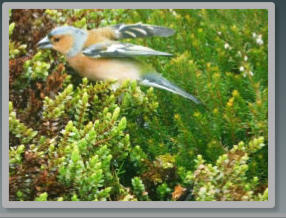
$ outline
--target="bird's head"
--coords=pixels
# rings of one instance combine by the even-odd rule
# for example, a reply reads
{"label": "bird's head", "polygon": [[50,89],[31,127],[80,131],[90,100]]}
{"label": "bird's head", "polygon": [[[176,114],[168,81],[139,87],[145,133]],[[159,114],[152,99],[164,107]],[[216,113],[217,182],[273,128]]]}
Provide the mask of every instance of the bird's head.
{"label": "bird's head", "polygon": [[84,30],[79,29],[71,26],[63,26],[55,28],[54,28],[48,35],[38,42],[38,47],[42,49],[49,48],[51,48],[63,54],[71,57],[79,53],[82,49],[86,40],[87,36],[87,32]]}

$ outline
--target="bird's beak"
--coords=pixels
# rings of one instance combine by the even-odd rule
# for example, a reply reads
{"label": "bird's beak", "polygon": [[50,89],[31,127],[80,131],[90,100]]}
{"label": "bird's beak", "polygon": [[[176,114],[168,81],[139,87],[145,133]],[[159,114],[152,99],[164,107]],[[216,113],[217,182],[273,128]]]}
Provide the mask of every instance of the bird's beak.
{"label": "bird's beak", "polygon": [[43,49],[48,48],[52,48],[52,44],[51,44],[49,39],[47,36],[41,40],[37,43],[38,48]]}

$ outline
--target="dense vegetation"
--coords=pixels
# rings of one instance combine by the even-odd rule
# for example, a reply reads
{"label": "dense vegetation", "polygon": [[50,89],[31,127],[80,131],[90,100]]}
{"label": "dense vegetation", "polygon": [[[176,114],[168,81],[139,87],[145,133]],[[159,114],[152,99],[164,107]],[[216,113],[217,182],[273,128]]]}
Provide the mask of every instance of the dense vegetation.
{"label": "dense vegetation", "polygon": [[[9,91],[10,200],[67,201],[94,201],[111,200],[115,201],[152,200],[174,201],[179,200],[202,201],[246,200],[259,201],[268,199],[268,89],[267,10],[131,10],[10,10],[9,43],[10,70]],[[127,81],[115,91],[111,87],[113,82],[92,82],[78,76],[67,64],[65,58],[55,51],[36,49],[36,43],[50,31],[53,27],[66,24],[88,29],[121,23],[136,23],[138,22],[166,26],[176,29],[176,34],[168,38],[154,38],[125,40],[135,43],[175,54],[172,58],[160,57],[145,58],[141,60],[151,64],[167,78],[198,98],[203,102],[203,106],[197,105],[179,96],[163,91],[139,86],[134,82]]]}

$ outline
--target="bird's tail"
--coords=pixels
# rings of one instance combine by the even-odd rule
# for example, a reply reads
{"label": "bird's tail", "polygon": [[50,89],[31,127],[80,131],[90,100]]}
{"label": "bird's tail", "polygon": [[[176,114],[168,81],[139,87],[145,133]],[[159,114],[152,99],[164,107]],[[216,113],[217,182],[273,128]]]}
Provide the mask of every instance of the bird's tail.
{"label": "bird's tail", "polygon": [[180,88],[173,84],[169,81],[161,76],[157,74],[149,74],[143,76],[141,82],[140,80],[140,84],[147,86],[149,86],[165,90],[179,95],[190,100],[191,100],[197,104],[201,104],[201,102],[193,96]]}

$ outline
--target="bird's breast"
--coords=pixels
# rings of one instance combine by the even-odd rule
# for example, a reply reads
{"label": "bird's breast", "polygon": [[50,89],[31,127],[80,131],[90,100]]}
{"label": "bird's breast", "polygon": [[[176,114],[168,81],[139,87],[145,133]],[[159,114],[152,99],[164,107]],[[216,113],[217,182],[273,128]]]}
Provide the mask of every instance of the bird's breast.
{"label": "bird's breast", "polygon": [[67,59],[72,68],[76,70],[81,76],[86,77],[91,80],[117,80],[121,82],[125,80],[138,80],[140,76],[140,70],[139,65],[137,65],[135,61],[127,59],[121,58],[91,58],[87,57],[82,54]]}

